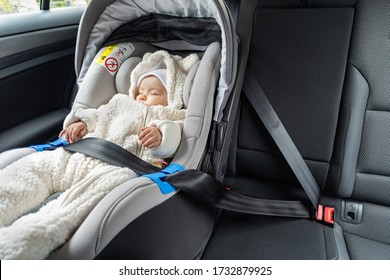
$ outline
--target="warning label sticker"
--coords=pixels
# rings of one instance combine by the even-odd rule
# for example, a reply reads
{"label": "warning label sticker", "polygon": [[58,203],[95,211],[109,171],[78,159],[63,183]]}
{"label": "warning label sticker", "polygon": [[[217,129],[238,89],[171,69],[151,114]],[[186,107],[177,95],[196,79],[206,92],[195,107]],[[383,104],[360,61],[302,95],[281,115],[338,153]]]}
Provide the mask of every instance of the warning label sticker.
{"label": "warning label sticker", "polygon": [[118,69],[118,62],[115,58],[111,57],[110,57],[105,60],[105,65],[106,69],[110,72],[116,72]]}
{"label": "warning label sticker", "polygon": [[115,75],[120,66],[131,54],[134,50],[134,46],[130,43],[117,43],[119,44],[114,44],[107,47],[105,49],[101,54],[96,61],[96,63],[100,65],[106,69],[112,76]]}

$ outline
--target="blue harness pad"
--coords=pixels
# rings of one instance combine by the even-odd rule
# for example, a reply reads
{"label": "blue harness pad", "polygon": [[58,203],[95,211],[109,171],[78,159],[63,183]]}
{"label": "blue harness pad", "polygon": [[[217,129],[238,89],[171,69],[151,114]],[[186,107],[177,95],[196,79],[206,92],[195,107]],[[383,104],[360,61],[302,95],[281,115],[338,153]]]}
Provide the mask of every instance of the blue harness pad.
{"label": "blue harness pad", "polygon": [[58,139],[52,142],[46,144],[34,145],[28,147],[33,148],[39,152],[43,151],[52,150],[56,149],[56,148],[65,146],[68,144],[67,141],[62,138],[58,138]]}
{"label": "blue harness pad", "polygon": [[186,169],[182,166],[178,164],[172,163],[160,172],[142,175],[142,177],[146,177],[150,178],[153,182],[155,182],[160,189],[160,190],[163,194],[167,194],[172,192],[176,190],[171,184],[163,180],[167,177],[167,175],[173,174],[179,171],[185,170]]}

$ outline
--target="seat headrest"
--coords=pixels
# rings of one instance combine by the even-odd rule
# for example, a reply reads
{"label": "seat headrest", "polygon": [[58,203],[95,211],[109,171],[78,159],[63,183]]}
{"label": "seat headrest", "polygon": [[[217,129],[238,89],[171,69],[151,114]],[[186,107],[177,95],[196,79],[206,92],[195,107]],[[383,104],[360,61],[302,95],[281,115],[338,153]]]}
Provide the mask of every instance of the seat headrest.
{"label": "seat headrest", "polygon": [[128,93],[128,92],[130,88],[130,74],[135,67],[137,65],[142,61],[141,57],[130,57],[125,61],[119,69],[116,76],[115,81],[116,88],[119,93]]}

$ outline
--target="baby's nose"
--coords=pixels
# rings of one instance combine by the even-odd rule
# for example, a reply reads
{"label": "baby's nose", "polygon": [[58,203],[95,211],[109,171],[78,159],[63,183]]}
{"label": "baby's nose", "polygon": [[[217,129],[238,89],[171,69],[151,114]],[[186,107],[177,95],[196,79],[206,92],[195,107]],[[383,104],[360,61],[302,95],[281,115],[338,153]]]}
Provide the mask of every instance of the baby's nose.
{"label": "baby's nose", "polygon": [[139,94],[136,99],[141,101],[142,100],[146,100],[146,95],[140,94]]}

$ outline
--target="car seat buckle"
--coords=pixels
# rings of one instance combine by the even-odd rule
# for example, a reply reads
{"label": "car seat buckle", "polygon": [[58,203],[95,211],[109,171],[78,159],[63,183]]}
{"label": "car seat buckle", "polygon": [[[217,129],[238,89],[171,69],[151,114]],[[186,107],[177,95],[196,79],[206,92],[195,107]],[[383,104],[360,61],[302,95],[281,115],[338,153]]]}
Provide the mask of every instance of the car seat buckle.
{"label": "car seat buckle", "polygon": [[333,226],[335,222],[334,219],[334,215],[335,209],[334,207],[326,206],[319,204],[316,211],[315,212],[315,216],[314,216],[316,221],[323,223],[327,225]]}
{"label": "car seat buckle", "polygon": [[176,188],[174,187],[169,183],[165,181],[165,178],[169,175],[173,174],[179,171],[181,171],[185,169],[184,167],[178,164],[173,163],[168,166],[164,169],[159,172],[148,174],[143,175],[142,177],[146,177],[150,179],[155,183],[156,183],[160,190],[163,194],[167,194],[172,192],[176,190]]}

